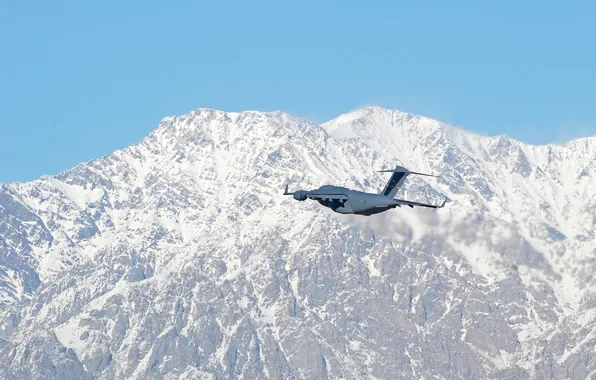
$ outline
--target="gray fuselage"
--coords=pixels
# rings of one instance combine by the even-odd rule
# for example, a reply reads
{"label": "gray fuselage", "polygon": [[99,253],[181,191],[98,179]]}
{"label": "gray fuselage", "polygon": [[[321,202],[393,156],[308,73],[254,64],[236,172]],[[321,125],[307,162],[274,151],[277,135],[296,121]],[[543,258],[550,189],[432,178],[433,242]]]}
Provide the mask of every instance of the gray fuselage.
{"label": "gray fuselage", "polygon": [[[398,206],[399,202],[395,199],[381,194],[368,193],[337,186],[325,185],[315,190],[309,191],[299,190],[294,193],[294,198],[298,200],[304,200],[308,198],[317,200],[322,205],[329,208],[338,213],[346,214],[370,215],[379,213]],[[320,195],[336,194],[344,195],[346,199],[331,199],[329,198],[317,199]]]}

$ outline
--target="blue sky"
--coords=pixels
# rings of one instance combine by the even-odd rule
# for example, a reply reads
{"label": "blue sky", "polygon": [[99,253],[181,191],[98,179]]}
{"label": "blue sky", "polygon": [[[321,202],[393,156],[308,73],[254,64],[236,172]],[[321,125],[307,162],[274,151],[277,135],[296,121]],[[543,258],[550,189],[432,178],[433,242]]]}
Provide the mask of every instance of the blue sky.
{"label": "blue sky", "polygon": [[487,2],[438,2],[356,1],[209,1],[114,1],[86,2],[65,0],[58,2],[0,0],[0,182],[27,181],[45,174],[55,174],[84,162],[137,142],[154,129],[161,118],[205,106],[231,111],[247,110],[282,110],[320,122],[362,106],[373,104],[424,115],[488,135],[506,134],[528,143],[542,144],[596,134],[596,6],[593,2],[515,1]]}

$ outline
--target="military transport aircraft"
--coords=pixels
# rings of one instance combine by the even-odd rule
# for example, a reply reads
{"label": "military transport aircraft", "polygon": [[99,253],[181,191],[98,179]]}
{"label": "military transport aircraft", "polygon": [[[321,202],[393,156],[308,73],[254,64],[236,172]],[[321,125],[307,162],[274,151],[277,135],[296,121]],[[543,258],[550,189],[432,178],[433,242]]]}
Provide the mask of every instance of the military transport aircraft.
{"label": "military transport aircraft", "polygon": [[443,208],[448,198],[446,198],[441,205],[434,205],[415,202],[393,198],[405,180],[408,175],[413,174],[427,176],[438,177],[434,175],[412,172],[402,166],[398,166],[393,170],[383,170],[378,172],[389,172],[393,173],[385,186],[379,194],[363,192],[342,187],[327,185],[322,186],[318,189],[310,191],[300,190],[290,193],[286,184],[284,195],[292,195],[295,200],[302,201],[309,199],[316,200],[322,205],[330,208],[337,213],[346,214],[355,214],[368,216],[386,211],[404,205],[411,207]]}

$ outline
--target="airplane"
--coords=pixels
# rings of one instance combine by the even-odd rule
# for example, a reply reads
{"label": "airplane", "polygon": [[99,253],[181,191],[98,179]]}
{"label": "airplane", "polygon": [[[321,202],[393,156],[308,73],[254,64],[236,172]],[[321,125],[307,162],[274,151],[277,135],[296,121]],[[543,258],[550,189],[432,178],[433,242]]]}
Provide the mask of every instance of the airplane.
{"label": "airplane", "polygon": [[342,214],[352,214],[368,216],[386,211],[404,205],[412,208],[416,207],[443,208],[447,200],[446,197],[441,205],[427,204],[393,198],[406,179],[408,175],[413,174],[434,177],[439,177],[435,175],[413,172],[401,166],[397,166],[394,170],[382,170],[377,172],[389,172],[393,173],[383,189],[378,194],[359,191],[337,186],[329,185],[322,186],[315,190],[300,190],[289,193],[287,183],[283,195],[292,195],[295,200],[302,201],[309,199],[316,200],[322,205],[331,209],[335,212]]}

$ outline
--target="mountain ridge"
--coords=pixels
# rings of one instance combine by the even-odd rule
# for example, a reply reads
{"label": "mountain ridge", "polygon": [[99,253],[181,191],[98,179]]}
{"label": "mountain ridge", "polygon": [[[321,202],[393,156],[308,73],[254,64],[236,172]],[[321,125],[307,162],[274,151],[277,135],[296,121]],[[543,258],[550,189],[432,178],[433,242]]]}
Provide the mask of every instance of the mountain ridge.
{"label": "mountain ridge", "polygon": [[[435,122],[394,114],[340,119],[319,125],[281,112],[227,112],[199,108],[186,115],[164,118],[156,129],[137,144],[80,165],[64,173],[30,182],[0,186],[0,254],[5,264],[0,268],[0,300],[7,308],[0,315],[0,358],[10,363],[0,373],[11,378],[59,377],[67,373],[89,378],[172,376],[178,378],[301,378],[449,376],[455,378],[589,377],[596,369],[590,348],[596,337],[587,333],[596,324],[593,271],[596,267],[592,221],[596,204],[586,195],[595,182],[589,148],[581,152],[581,161],[555,147],[550,154],[523,148],[511,138],[481,139],[444,129]],[[285,183],[306,188],[331,183],[377,192],[387,179],[373,172],[399,164],[442,175],[438,180],[410,178],[399,197],[429,201],[443,192],[452,199],[442,211],[404,210],[366,219],[337,216],[315,203],[295,202],[281,195]],[[345,139],[346,128],[355,138]]]}
{"label": "mountain ridge", "polygon": [[[227,111],[222,109],[206,107],[199,107],[194,109],[183,115],[172,115],[163,117],[158,123],[158,127],[150,132],[149,135],[153,134],[159,127],[162,123],[174,120],[178,117],[188,116],[198,112],[217,112],[236,117],[242,114],[284,115],[290,118],[299,119],[317,125],[323,126],[331,123],[336,119],[369,110],[377,110],[395,112],[411,118],[416,118],[423,119],[460,132],[465,134],[487,139],[496,139],[505,138],[515,142],[526,146],[539,148],[544,147],[564,147],[568,145],[581,144],[596,144],[596,135],[592,136],[577,137],[565,142],[554,142],[543,144],[537,144],[527,143],[513,138],[505,134],[490,135],[452,125],[448,123],[419,114],[377,106],[365,106],[353,110],[335,117],[327,121],[320,123],[311,122],[308,118],[290,113],[282,110],[264,111],[260,111],[256,109],[252,109],[240,111]],[[132,143],[122,149],[117,149],[112,152],[90,160],[80,162],[73,167],[91,162],[95,160],[108,157],[116,152],[122,151],[134,146],[138,145],[148,137],[148,136],[135,143]],[[69,169],[55,174],[43,174],[38,179],[58,176],[73,169]],[[14,184],[32,182],[36,179],[29,181],[0,182],[0,186]]]}

